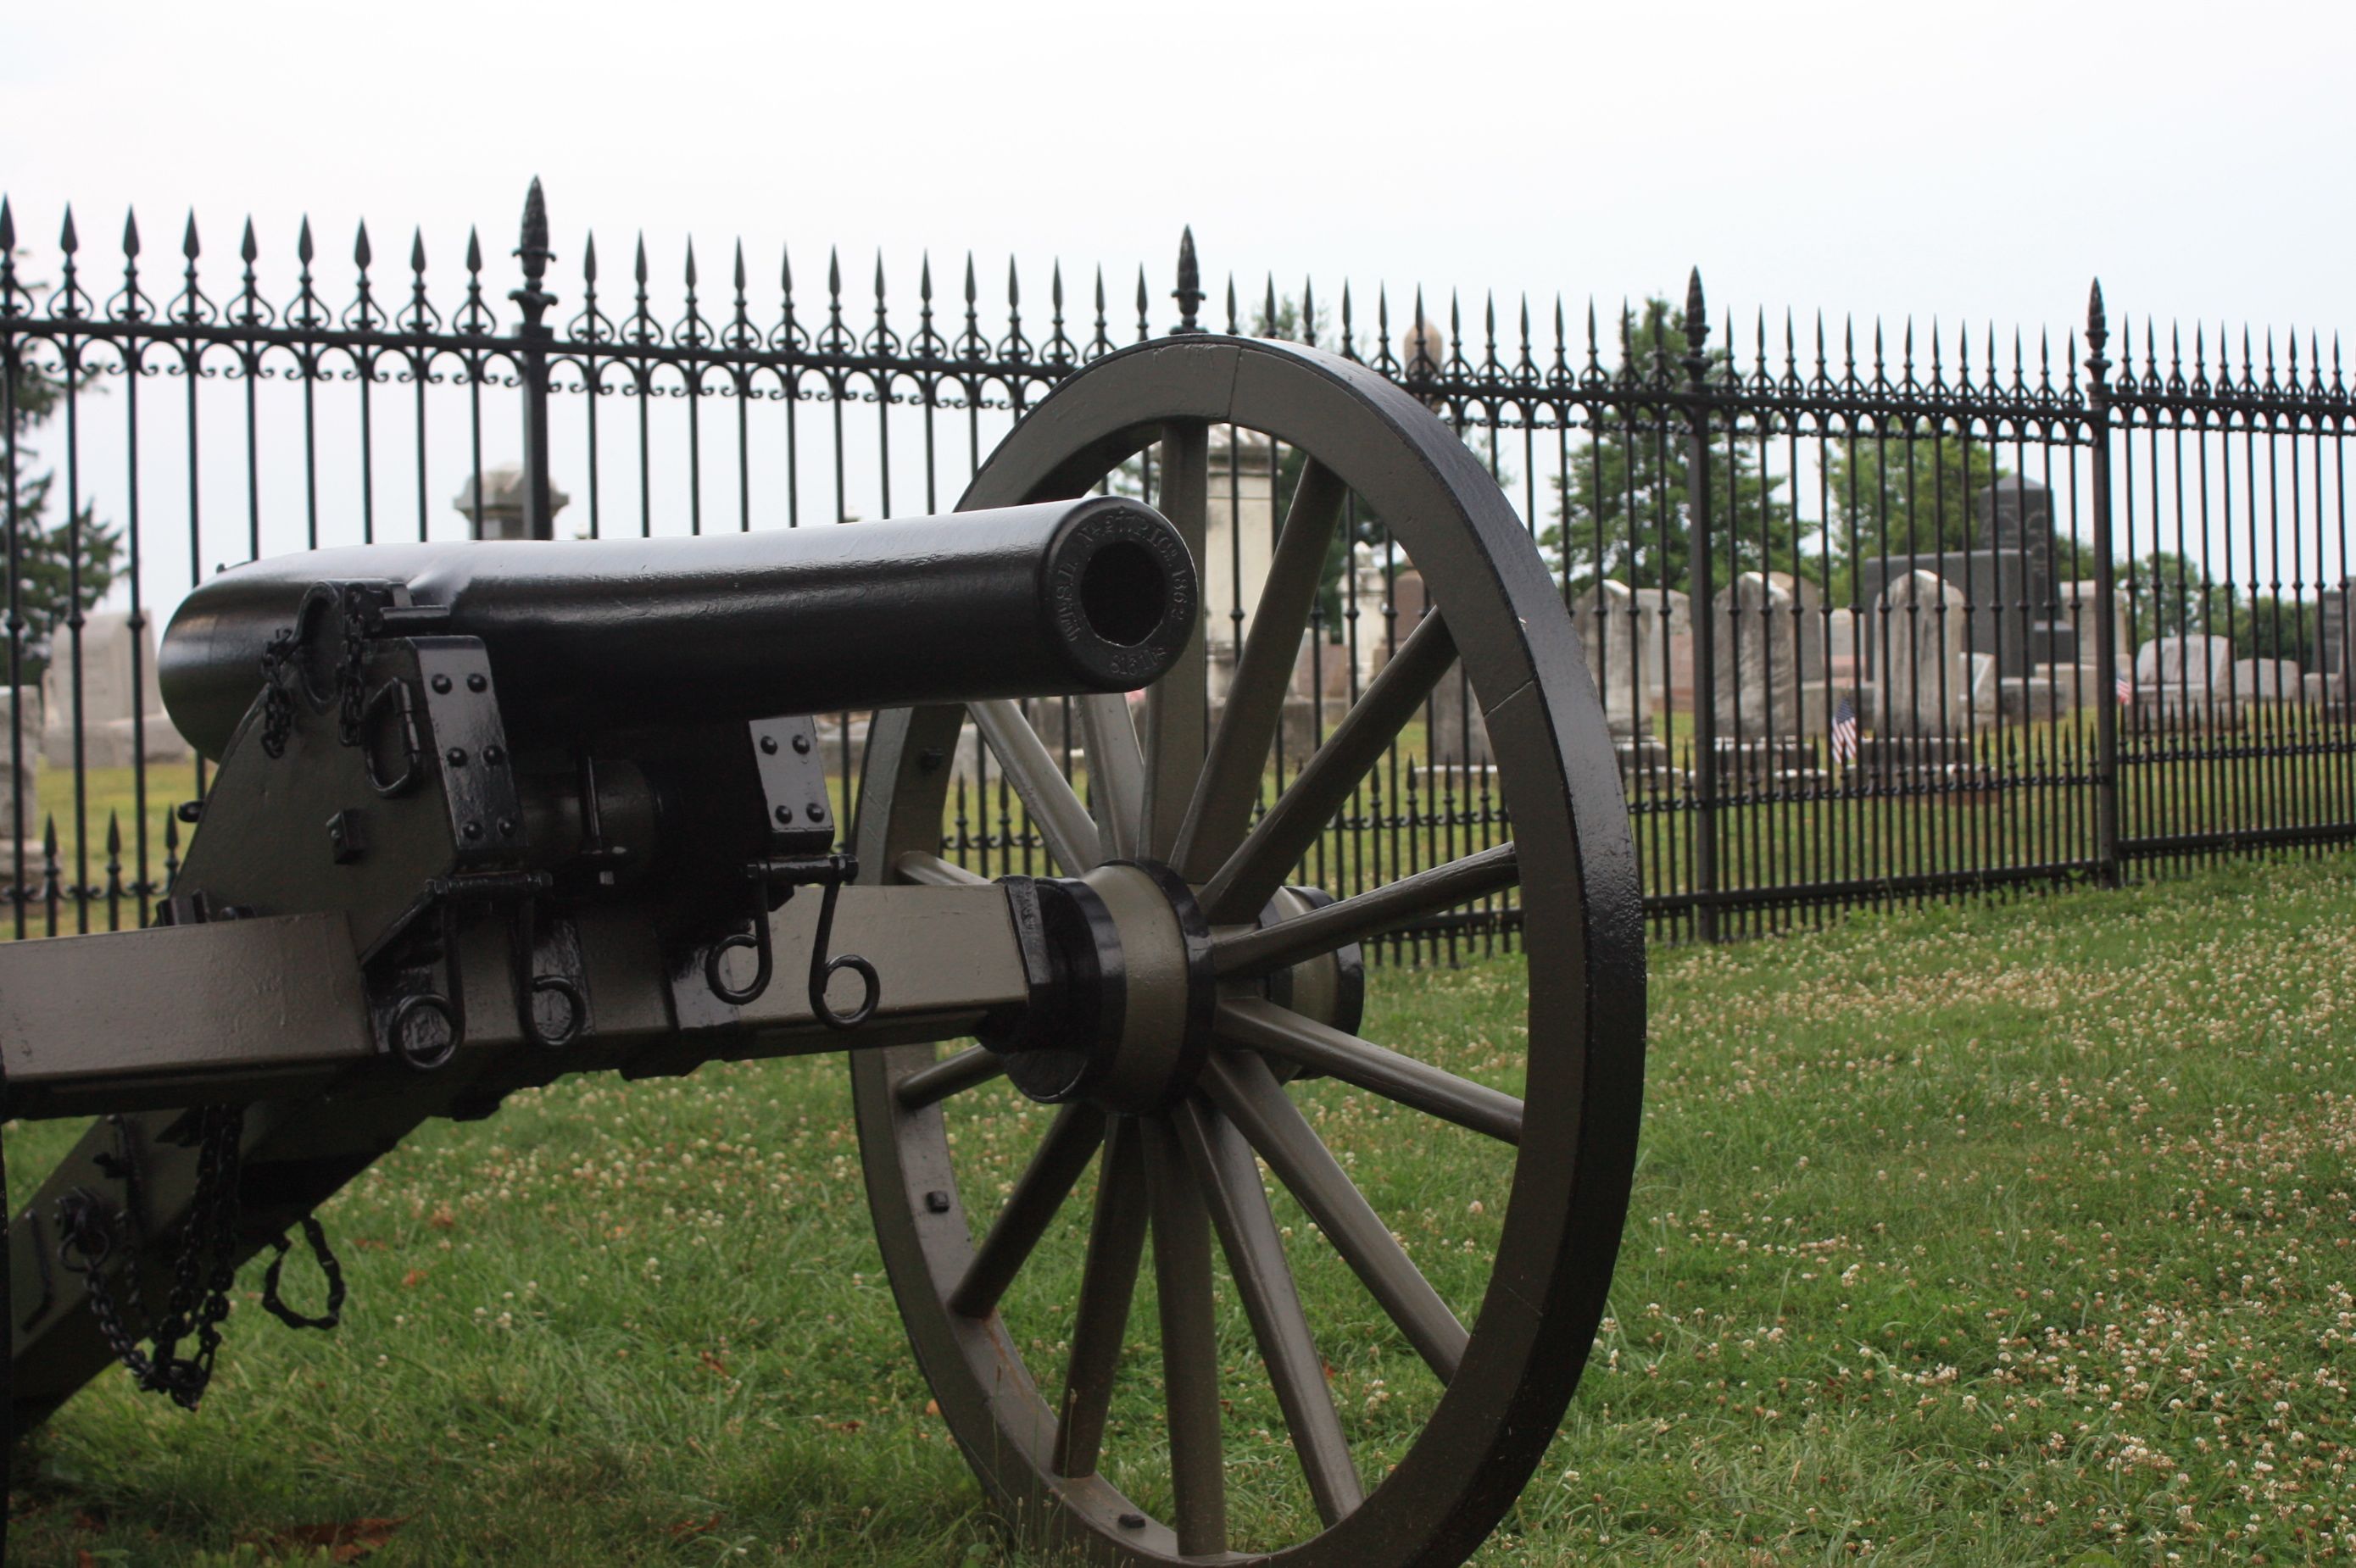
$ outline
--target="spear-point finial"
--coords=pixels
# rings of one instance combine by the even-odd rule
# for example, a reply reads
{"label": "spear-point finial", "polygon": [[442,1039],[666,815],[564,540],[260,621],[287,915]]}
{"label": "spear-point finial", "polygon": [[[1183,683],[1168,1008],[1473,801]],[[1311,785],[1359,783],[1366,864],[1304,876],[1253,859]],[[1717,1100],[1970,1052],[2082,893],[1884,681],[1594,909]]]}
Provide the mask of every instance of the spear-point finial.
{"label": "spear-point finial", "polygon": [[649,276],[643,229],[637,236],[636,251],[634,262],[634,279],[642,293]]}
{"label": "spear-point finial", "polygon": [[2088,353],[2084,367],[2097,383],[2103,380],[2110,364],[2104,351],[2109,334],[2106,311],[2099,277],[2091,283],[2084,337]]}
{"label": "spear-point finial", "polygon": [[422,240],[422,228],[413,228],[410,264],[413,272],[422,274],[426,265],[426,255]]}
{"label": "spear-point finial", "polygon": [[[298,260],[306,269],[315,259],[316,251],[307,214],[304,214],[298,229],[297,252]],[[127,229],[127,244],[135,244],[135,229]]]}
{"label": "spear-point finial", "polygon": [[538,277],[551,258],[551,230],[541,180],[535,175],[529,185],[520,225],[519,245],[515,254],[523,260],[527,277]]}
{"label": "spear-point finial", "polygon": [[685,287],[692,292],[698,282],[697,270],[691,237],[686,241],[683,277]]}
{"label": "spear-point finial", "polygon": [[470,274],[480,272],[482,266],[482,256],[477,228],[470,226],[464,264]]}
{"label": "spear-point finial", "polygon": [[1171,295],[1180,306],[1180,320],[1175,331],[1181,333],[1199,332],[1198,310],[1204,297],[1195,245],[1189,224],[1183,229],[1177,264],[1177,286]]}
{"label": "spear-point finial", "polygon": [[841,292],[841,272],[839,258],[839,246],[830,249],[830,261],[828,278],[828,285],[830,298],[839,302]]}
{"label": "spear-point finial", "polygon": [[519,260],[524,280],[522,286],[509,293],[510,300],[519,305],[524,313],[526,331],[538,330],[547,308],[554,304],[557,297],[542,286],[548,264],[554,259],[551,245],[551,232],[543,189],[540,178],[535,175],[529,185],[514,256]]}
{"label": "spear-point finial", "polygon": [[372,249],[365,221],[363,219],[357,227],[354,251],[353,254],[355,265],[364,272],[372,261]]}
{"label": "spear-point finial", "polygon": [[258,260],[259,251],[250,214],[245,220],[240,249],[241,259],[250,267]]}
{"label": "spear-point finial", "polygon": [[1690,270],[1686,304],[1684,328],[1690,350],[1697,356],[1707,339],[1708,330],[1703,284],[1697,266]]}
{"label": "spear-point finial", "polygon": [[1010,307],[1019,306],[1019,279],[1015,258],[1010,255],[1007,278],[1008,300]]}
{"label": "spear-point finial", "polygon": [[13,251],[16,245],[16,233],[12,209],[6,197],[0,196],[0,252]]}
{"label": "spear-point finial", "polygon": [[583,272],[584,283],[593,285],[597,277],[597,265],[594,232],[584,237]]}
{"label": "spear-point finial", "polygon": [[[127,208],[123,239],[123,248],[125,258],[135,258],[140,254],[141,241],[136,224],[134,210]],[[308,246],[308,233],[306,218],[301,244],[305,247]],[[301,258],[307,263],[309,256],[305,249]]]}
{"label": "spear-point finial", "polygon": [[734,242],[733,266],[733,286],[741,298],[746,286],[746,272],[742,240],[740,236]]}

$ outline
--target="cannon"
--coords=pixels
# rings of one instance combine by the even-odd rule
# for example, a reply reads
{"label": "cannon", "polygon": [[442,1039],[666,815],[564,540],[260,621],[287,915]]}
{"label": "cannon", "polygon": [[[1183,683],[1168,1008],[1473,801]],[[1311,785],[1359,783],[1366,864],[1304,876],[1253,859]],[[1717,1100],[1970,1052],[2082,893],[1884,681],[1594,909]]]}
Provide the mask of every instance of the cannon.
{"label": "cannon", "polygon": [[[1093,1559],[1133,1564],[1251,1558],[1362,1567],[1461,1562],[1512,1506],[1562,1417],[1601,1317],[1636,1151],[1644,1003],[1642,901],[1613,747],[1557,583],[1491,474],[1432,411],[1365,367],[1298,345],[1188,333],[1110,355],[1076,372],[1019,421],[948,517],[714,539],[359,547],[250,563],[192,592],[164,639],[159,677],[175,722],[217,765],[186,855],[149,929],[0,947],[0,1057],[8,1116],[100,1118],[9,1226],[12,1436],[111,1366],[192,1407],[219,1353],[236,1270],[297,1234],[330,1256],[315,1209],[427,1118],[490,1116],[509,1095],[576,1072],[674,1076],[719,1061],[842,1051],[875,1231],[913,1350],[949,1430],[997,1506],[1028,1533]],[[1302,862],[1443,680],[1463,682],[1486,728],[1512,837],[1330,898]],[[1414,1040],[1364,1039],[1365,943],[1515,890],[1529,965],[1504,1088],[1436,1066]],[[1436,1284],[1353,1176],[1347,1139],[1302,1110],[1322,1079],[1496,1152],[1502,1214],[1484,1252]],[[1311,754],[1270,774],[1295,662],[1345,516],[1380,517],[1429,601]],[[1214,433],[1238,430],[1300,455],[1257,600],[1214,694],[1202,591]],[[1355,1281],[1375,1336],[1429,1374],[1432,1397],[1375,1438],[1338,1405],[1297,1273],[1312,1249]],[[1019,797],[1053,873],[985,880],[942,853],[954,756],[970,724]],[[1311,1507],[1284,1540],[1230,1529],[1227,1392],[1261,1379]],[[1010,1295],[1093,1168],[1093,1207],[1053,1349],[1009,1329]],[[958,1118],[984,1093],[1023,1095],[1054,1110],[1005,1196],[961,1173]],[[858,799],[834,799],[811,714],[873,709]],[[1068,702],[1078,748],[1042,741],[1038,699]],[[1149,453],[1153,504],[1103,491]],[[1110,1416],[1142,1389],[1159,1407],[1142,1439]],[[1280,1227],[1261,1169],[1310,1223]],[[1150,1265],[1152,1311],[1130,1310]]]}

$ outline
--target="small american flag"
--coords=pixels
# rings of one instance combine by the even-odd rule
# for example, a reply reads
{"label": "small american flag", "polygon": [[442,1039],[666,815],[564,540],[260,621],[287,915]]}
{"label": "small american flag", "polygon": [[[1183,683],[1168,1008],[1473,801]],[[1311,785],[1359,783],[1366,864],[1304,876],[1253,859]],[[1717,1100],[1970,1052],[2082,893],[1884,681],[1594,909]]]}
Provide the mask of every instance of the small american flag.
{"label": "small american flag", "polygon": [[1858,716],[1852,701],[1844,696],[1837,706],[1831,725],[1831,745],[1834,757],[1844,764],[1854,763],[1858,755]]}

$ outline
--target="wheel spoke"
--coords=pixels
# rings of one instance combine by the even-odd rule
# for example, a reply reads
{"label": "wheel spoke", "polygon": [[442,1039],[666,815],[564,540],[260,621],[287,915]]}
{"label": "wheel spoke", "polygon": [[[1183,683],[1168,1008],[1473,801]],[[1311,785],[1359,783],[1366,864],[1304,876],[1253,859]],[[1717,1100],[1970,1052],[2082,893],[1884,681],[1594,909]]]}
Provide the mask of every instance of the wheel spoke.
{"label": "wheel spoke", "polygon": [[1098,803],[1097,810],[1103,857],[1107,859],[1132,859],[1143,853],[1144,763],[1128,699],[1118,694],[1096,694],[1074,699],[1081,716],[1087,764]]}
{"label": "wheel spoke", "polygon": [[1220,977],[1249,977],[1264,975],[1395,929],[1426,916],[1518,884],[1518,866],[1515,844],[1509,841],[1264,928],[1244,932],[1214,944],[1213,968]]}
{"label": "wheel spoke", "polygon": [[1524,1105],[1519,1099],[1450,1073],[1258,998],[1232,998],[1219,1002],[1214,1032],[1231,1045],[1263,1051],[1365,1088],[1381,1096],[1508,1143],[1519,1144]]}
{"label": "wheel spoke", "polygon": [[1004,1072],[1004,1058],[977,1045],[908,1073],[898,1080],[894,1089],[901,1104],[911,1110],[924,1108],[992,1079]]}
{"label": "wheel spoke", "polygon": [[937,855],[912,849],[901,855],[894,863],[894,869],[904,881],[936,886],[962,886],[986,882],[989,879]]}
{"label": "wheel spoke", "polygon": [[1282,716],[1303,633],[1314,606],[1328,550],[1348,489],[1330,469],[1312,459],[1307,462],[1295,488],[1209,750],[1172,853],[1171,864],[1191,881],[1199,882],[1215,872],[1246,830]]}
{"label": "wheel spoke", "polygon": [[991,1312],[1052,1221],[1104,1137],[1104,1113],[1077,1103],[1063,1106],[948,1302],[953,1312],[979,1318]]}
{"label": "wheel spoke", "polygon": [[1222,1553],[1226,1544],[1223,1447],[1209,1223],[1204,1198],[1167,1116],[1140,1121],[1146,1157],[1174,1505],[1173,1524],[1182,1555]]}
{"label": "wheel spoke", "polygon": [[1440,614],[1428,613],[1296,777],[1205,886],[1200,901],[1213,923],[1232,923],[1253,919],[1418,709],[1456,657],[1453,642]]}
{"label": "wheel spoke", "polygon": [[1095,1474],[1147,1231],[1148,1212],[1142,1144],[1135,1123],[1118,1117],[1108,1127],[1088,1246],[1070,1339],[1070,1349],[1053,1464],[1055,1474],[1069,1477]]}
{"label": "wheel spoke", "polygon": [[999,699],[969,704],[969,712],[1044,838],[1049,852],[1067,876],[1079,876],[1099,863],[1098,828],[1043,741],[1012,700]]}
{"label": "wheel spoke", "polygon": [[1248,1052],[1213,1051],[1206,1062],[1204,1083],[1209,1094],[1312,1218],[1334,1247],[1444,1385],[1452,1380],[1469,1339],[1462,1325],[1417,1267],[1259,1058]]}
{"label": "wheel spoke", "polygon": [[1173,1108],[1173,1119],[1197,1178],[1209,1199],[1212,1215],[1315,1504],[1327,1525],[1334,1524],[1359,1507],[1365,1497],[1265,1192],[1249,1148],[1218,1113],[1192,1099]]}
{"label": "wheel spoke", "polygon": [[[1188,641],[1179,658],[1149,690],[1145,711],[1144,854],[1165,860],[1183,821],[1207,741],[1205,624],[1199,613]],[[1178,531],[1195,562],[1202,561],[1205,551],[1208,474],[1208,426],[1201,421],[1178,421],[1164,426],[1161,448],[1162,473],[1159,508]]]}

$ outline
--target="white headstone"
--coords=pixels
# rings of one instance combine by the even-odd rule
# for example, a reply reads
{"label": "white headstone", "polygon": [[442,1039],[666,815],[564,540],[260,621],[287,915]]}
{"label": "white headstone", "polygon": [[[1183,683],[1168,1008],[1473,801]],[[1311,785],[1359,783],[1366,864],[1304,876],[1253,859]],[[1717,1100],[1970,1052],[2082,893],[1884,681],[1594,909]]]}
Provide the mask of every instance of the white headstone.
{"label": "white headstone", "polygon": [[[2100,613],[2098,584],[2090,580],[2058,584],[2053,594],[2060,621],[2074,632],[2076,662],[2092,667],[2098,661],[2100,635],[2105,618]],[[2114,589],[2112,613],[2107,619],[2118,661],[2124,666],[2131,660],[2133,646],[2131,607],[2124,592]]]}
{"label": "white headstone", "polygon": [[2241,699],[2263,701],[2296,700],[2299,698],[2301,671],[2295,660],[2249,659],[2236,661],[2232,667],[2229,689]]}
{"label": "white headstone", "polygon": [[1824,622],[1815,583],[1780,571],[1747,571],[1714,597],[1713,611],[1715,704],[1720,739],[1738,741],[1793,740],[1825,730]]}
{"label": "white headstone", "polygon": [[[152,623],[143,623],[134,637],[127,612],[98,612],[87,615],[81,635],[80,659],[83,757],[88,767],[132,766],[143,743],[149,762],[187,761],[193,752],[169,723],[156,692],[155,636]],[[62,631],[53,638],[51,659],[44,678],[44,758],[51,768],[73,765],[76,714],[73,677],[76,668],[72,638]],[[135,692],[133,667],[135,646],[138,667]],[[134,726],[134,714],[144,714],[144,726]]]}
{"label": "white headstone", "polygon": [[2222,724],[2235,721],[2235,692],[2231,681],[2233,660],[2230,640],[2221,636],[2169,636],[2149,640],[2137,650],[2133,668],[2136,704],[2165,722],[2204,725],[2212,720]]}
{"label": "white headstone", "polygon": [[1625,585],[1607,580],[1572,599],[1569,606],[1583,657],[1602,700],[1612,734],[1631,739],[1651,733],[1653,697],[1658,684],[1652,672],[1657,613]]}
{"label": "white headstone", "polygon": [[1651,613],[1649,676],[1655,703],[1663,702],[1671,677],[1671,638],[1691,638],[1690,597],[1684,592],[1672,589],[1641,588],[1632,591],[1637,605]]}
{"label": "white headstone", "polygon": [[[0,796],[0,880],[14,878],[14,850],[8,847],[15,825],[21,820],[25,844],[37,847],[43,832],[38,787],[42,761],[42,714],[38,688],[29,686],[0,689],[0,778],[8,779],[8,794]],[[16,720],[13,737],[5,720]],[[28,860],[28,868],[37,869],[37,859]]]}
{"label": "white headstone", "polygon": [[1944,735],[1963,731],[1973,701],[1972,671],[1966,657],[1967,613],[1965,595],[1934,573],[1917,570],[1891,581],[1872,609],[1874,635],[1890,652],[1877,684],[1876,732],[1888,736]]}

